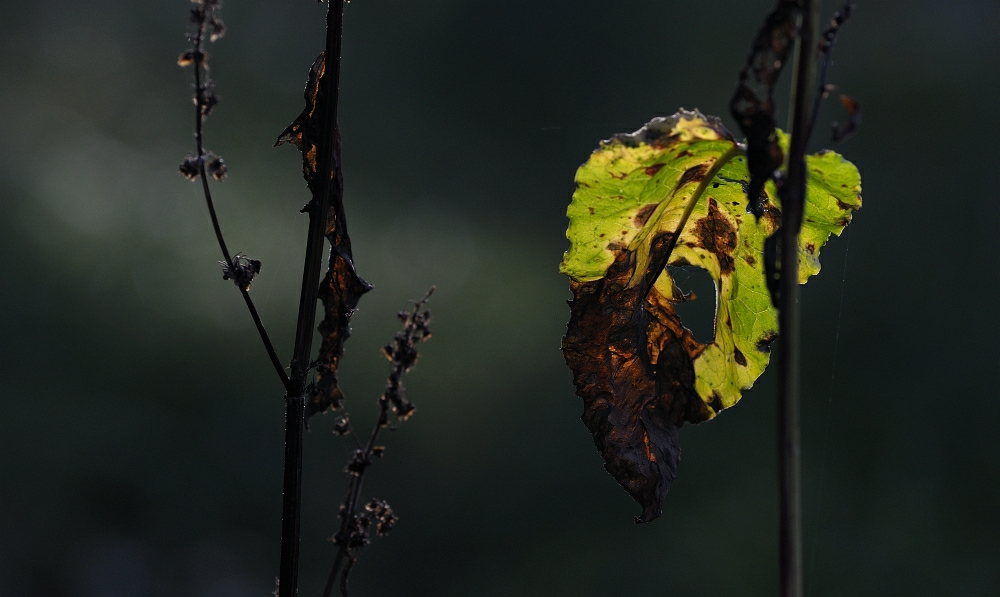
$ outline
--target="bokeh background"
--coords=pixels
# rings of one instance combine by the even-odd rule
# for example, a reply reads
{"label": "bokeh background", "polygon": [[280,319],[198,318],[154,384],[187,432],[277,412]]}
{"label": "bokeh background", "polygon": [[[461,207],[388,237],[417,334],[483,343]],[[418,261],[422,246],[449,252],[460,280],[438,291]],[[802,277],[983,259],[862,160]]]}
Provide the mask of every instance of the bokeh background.
{"label": "bokeh background", "polygon": [[[387,455],[369,474],[365,493],[387,499],[402,517],[395,531],[364,552],[352,576],[355,595],[775,596],[777,570],[773,371],[717,420],[681,430],[684,458],[661,520],[636,526],[638,507],[601,468],[558,347],[567,316],[568,283],[558,272],[573,174],[600,140],[686,106],[723,117],[752,37],[772,1],[723,0],[356,0],[347,7],[341,110],[349,219],[359,271],[376,286],[360,305],[341,372],[350,411],[359,427],[368,427],[388,369],[377,350],[396,330],[395,312],[436,283],[434,335],[406,383],[419,413],[386,439]],[[0,595],[6,597],[265,596],[272,590],[278,564],[283,397],[237,292],[220,278],[219,257],[200,191],[177,174],[177,165],[193,147],[190,73],[174,63],[185,46],[188,1],[5,1],[0,33],[0,531]],[[1000,590],[1000,355],[998,318],[1000,6],[995,0],[862,1],[838,42],[831,80],[863,103],[861,134],[837,148],[862,169],[865,204],[846,233],[823,249],[823,272],[804,288],[804,452],[807,591],[809,595],[997,595]],[[311,0],[229,0],[222,11],[230,32],[210,50],[221,103],[207,123],[207,146],[227,159],[231,176],[215,192],[229,246],[264,260],[252,292],[283,359],[289,358],[306,228],[298,209],[308,199],[295,149],[270,147],[279,132],[300,112],[307,69],[322,46],[324,6]],[[316,418],[305,444],[301,594],[318,596],[330,565],[349,442],[331,434],[333,416]],[[843,116],[833,101],[823,111],[813,147],[827,146],[827,123]],[[704,308],[690,314],[697,332],[706,325]]]}

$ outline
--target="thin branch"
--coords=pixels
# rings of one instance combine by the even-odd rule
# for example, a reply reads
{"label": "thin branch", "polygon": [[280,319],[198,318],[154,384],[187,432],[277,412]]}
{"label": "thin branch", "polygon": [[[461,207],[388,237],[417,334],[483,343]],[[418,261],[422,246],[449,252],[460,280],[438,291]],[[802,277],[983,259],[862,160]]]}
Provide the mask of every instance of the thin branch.
{"label": "thin branch", "polygon": [[332,568],[323,592],[323,597],[331,597],[335,582],[336,584],[337,575],[346,552],[346,549],[338,549]]}
{"label": "thin branch", "polygon": [[822,58],[820,69],[818,91],[814,99],[813,105],[808,126],[808,133],[810,137],[814,130],[821,104],[829,96],[832,86],[828,86],[827,80],[829,67],[832,62],[832,51],[841,27],[850,19],[855,5],[848,1],[838,12],[834,13],[829,26],[822,34],[817,52]]}
{"label": "thin branch", "polygon": [[[192,38],[194,49],[190,56],[194,68],[195,90],[195,125],[197,172],[201,180],[203,191],[215,234],[229,272],[237,271],[237,265],[227,247],[216,212],[209,185],[204,144],[203,124],[206,116],[216,101],[214,95],[210,91],[210,83],[207,78],[207,55],[203,48],[207,28],[211,22],[213,29],[213,39],[222,35],[223,27],[215,15],[209,20],[208,11],[217,7],[207,7],[202,5],[193,9],[198,20],[196,32]],[[270,360],[286,392],[289,387],[289,379],[283,367],[246,287],[237,283]],[[225,175],[225,167],[220,157],[213,160],[213,175],[220,179]],[[206,75],[204,83],[202,79],[203,68]]]}
{"label": "thin branch", "polygon": [[290,381],[281,363],[269,338],[254,304],[246,288],[240,288],[241,293],[252,317],[261,339],[268,353],[269,358],[286,391],[290,388]]}

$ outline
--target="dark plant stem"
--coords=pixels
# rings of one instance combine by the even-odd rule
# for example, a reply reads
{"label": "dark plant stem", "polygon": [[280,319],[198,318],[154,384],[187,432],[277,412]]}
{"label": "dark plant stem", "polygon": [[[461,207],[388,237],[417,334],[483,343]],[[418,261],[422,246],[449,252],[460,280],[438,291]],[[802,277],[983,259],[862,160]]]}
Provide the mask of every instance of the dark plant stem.
{"label": "dark plant stem", "polygon": [[781,597],[803,597],[803,588],[801,509],[801,469],[799,359],[801,345],[798,264],[798,241],[804,213],[807,174],[805,156],[809,133],[808,96],[813,84],[813,66],[814,36],[818,7],[815,0],[804,0],[795,61],[796,65],[791,116],[792,128],[786,176],[781,187],[782,219],[781,229],[779,330],[780,338],[777,357],[779,378],[777,424],[779,467],[779,547],[780,593]]}
{"label": "dark plant stem", "polygon": [[[234,262],[225,242],[210,190],[205,164],[205,156],[203,137],[203,128],[205,104],[205,96],[202,87],[202,69],[204,65],[200,58],[194,61],[194,73],[196,92],[196,144],[199,172],[203,190],[215,234],[226,264],[231,272],[235,269]],[[241,294],[253,319],[259,335],[271,362],[285,389],[289,390],[289,379],[271,342],[253,302],[246,288],[240,287]],[[201,55],[205,32],[205,20],[200,23],[194,42],[196,55]]]}
{"label": "dark plant stem", "polygon": [[278,597],[293,597],[297,592],[300,520],[302,443],[304,434],[304,392],[298,392],[297,395],[286,395],[286,407],[282,515],[280,562],[279,564]]}
{"label": "dark plant stem", "polygon": [[308,373],[315,327],[315,320],[328,212],[333,184],[331,175],[337,167],[334,145],[336,135],[343,14],[343,0],[330,0],[327,15],[327,32],[325,50],[325,75],[321,80],[321,93],[326,99],[321,118],[321,141],[318,148],[317,175],[320,190],[307,207],[310,219],[307,240],[291,370],[290,390],[286,394],[286,408],[281,549],[279,571],[278,597],[294,597],[297,593],[301,494],[302,446],[305,425],[306,380]]}
{"label": "dark plant stem", "polygon": [[346,549],[339,549],[336,556],[326,585],[324,590],[323,597],[331,597],[334,585],[336,583],[337,575],[346,552]]}

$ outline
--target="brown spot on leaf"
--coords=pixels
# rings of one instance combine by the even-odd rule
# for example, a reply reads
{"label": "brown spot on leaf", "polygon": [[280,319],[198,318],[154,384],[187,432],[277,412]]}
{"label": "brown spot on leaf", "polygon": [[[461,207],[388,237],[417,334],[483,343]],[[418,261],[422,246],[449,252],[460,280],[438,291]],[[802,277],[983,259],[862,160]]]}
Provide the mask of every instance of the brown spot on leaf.
{"label": "brown spot on leaf", "polygon": [[661,163],[657,163],[645,168],[645,174],[651,177],[658,173],[666,164]]}
{"label": "brown spot on leaf", "polygon": [[752,254],[748,254],[744,256],[744,260],[748,265],[752,266],[754,265],[756,261]]}
{"label": "brown spot on leaf", "polygon": [[809,255],[814,255],[815,253],[816,248],[814,243],[807,243],[805,248],[807,253],[811,254]]}
{"label": "brown spot on leaf", "polygon": [[592,207],[588,207],[588,210],[590,215],[594,215],[595,213],[595,209]]}
{"label": "brown spot on leaf", "polygon": [[773,341],[777,338],[777,332],[769,332],[762,338],[756,343],[756,349],[761,352],[768,353],[770,352],[770,346]]}
{"label": "brown spot on leaf", "polygon": [[[835,197],[837,204],[839,209],[843,211],[852,211],[853,207],[847,204],[838,198]],[[845,187],[848,185],[841,185]]]}
{"label": "brown spot on leaf", "polygon": [[747,366],[747,361],[744,355],[738,348],[734,347],[734,361],[739,365],[745,367]]}
{"label": "brown spot on leaf", "polygon": [[781,213],[776,209],[767,207],[769,208],[764,208],[763,217],[766,220],[772,231],[777,230],[781,224]]}
{"label": "brown spot on leaf", "polygon": [[644,226],[652,214],[657,208],[659,204],[654,203],[648,204],[639,209],[633,220],[634,225],[638,228]]}
{"label": "brown spot on leaf", "polygon": [[709,405],[714,412],[718,413],[724,410],[722,403],[722,398],[720,394],[716,391],[714,391],[711,400],[709,401]]}
{"label": "brown spot on leaf", "polygon": [[691,151],[687,150],[684,150],[680,152],[674,156],[678,159],[685,157],[690,157],[694,155]]}
{"label": "brown spot on leaf", "polygon": [[681,176],[675,188],[674,193],[675,193],[688,184],[701,182],[704,178],[709,168],[709,164],[700,164],[686,170]]}
{"label": "brown spot on leaf", "polygon": [[737,238],[736,231],[732,224],[719,208],[717,203],[713,199],[709,199],[708,206],[709,206],[708,215],[695,223],[693,233],[699,241],[698,245],[716,256],[720,265],[720,274],[725,275],[732,273],[734,266],[732,254],[737,245]]}

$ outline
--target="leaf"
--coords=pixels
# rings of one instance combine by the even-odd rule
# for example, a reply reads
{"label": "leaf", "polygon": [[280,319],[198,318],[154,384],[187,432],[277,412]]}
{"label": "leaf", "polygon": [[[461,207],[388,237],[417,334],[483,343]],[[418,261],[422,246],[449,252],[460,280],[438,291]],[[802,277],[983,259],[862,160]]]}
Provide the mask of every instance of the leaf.
{"label": "leaf", "polygon": [[730,110],[748,141],[749,183],[750,211],[759,217],[761,213],[758,197],[765,184],[782,164],[784,156],[777,137],[775,119],[774,87],[783,67],[788,63],[798,32],[798,21],[802,11],[801,0],[781,0],[769,14],[755,38],[745,65],[739,74],[739,85],[730,102]]}
{"label": "leaf", "polygon": [[352,261],[337,244],[331,253],[330,266],[321,284],[319,296],[324,308],[324,317],[318,328],[322,339],[318,358],[315,363],[316,379],[314,391],[306,405],[306,421],[314,415],[342,407],[344,397],[339,387],[336,372],[344,350],[344,344],[350,335],[350,319],[362,295],[372,289],[371,285],[357,275]]}
{"label": "leaf", "polygon": [[[344,345],[350,334],[350,319],[356,309],[361,296],[374,287],[358,275],[353,262],[350,237],[347,232],[342,200],[343,194],[343,179],[340,165],[341,147],[339,129],[335,135],[334,159],[336,164],[333,174],[330,206],[327,214],[325,235],[331,246],[329,266],[320,286],[318,297],[323,305],[324,317],[318,327],[321,337],[319,355],[314,363],[316,374],[315,391],[306,405],[306,421],[316,414],[343,407],[343,394],[339,388],[336,372],[344,352]],[[319,192],[317,184],[313,197]]]}
{"label": "leaf", "polygon": [[[644,509],[636,522],[646,522],[661,515],[663,498],[675,476],[680,453],[677,432],[684,422],[699,423],[734,405],[765,369],[778,320],[766,287],[761,256],[764,240],[780,225],[780,208],[773,182],[765,185],[759,220],[748,212],[748,171],[744,150],[716,118],[682,110],[670,118],[656,118],[638,131],[605,140],[576,173],[576,190],[567,211],[569,247],[559,269],[570,277],[574,297],[563,352],[584,406],[583,418],[604,458],[607,470]],[[807,157],[810,175],[800,249],[800,282],[819,271],[819,251],[832,233],[839,235],[861,203],[859,174],[854,166],[832,151]],[[717,285],[714,341],[702,345],[683,325],[672,304],[686,300],[665,269],[666,265],[693,265],[707,270]],[[787,146],[787,137],[778,131],[778,143]]]}
{"label": "leaf", "polygon": [[[353,264],[352,252],[343,207],[343,180],[341,166],[341,137],[336,122],[332,138],[333,170],[330,174],[331,180],[329,208],[325,218],[325,236],[332,246],[328,270],[320,285],[318,297],[322,302],[325,316],[318,327],[322,339],[319,354],[313,365],[316,372],[316,379],[306,405],[306,422],[315,414],[341,408],[344,398],[335,374],[344,351],[344,344],[350,335],[350,319],[362,295],[373,287],[358,275]],[[304,93],[306,105],[303,111],[279,136],[275,146],[292,143],[302,152],[304,177],[313,195],[311,205],[320,205],[319,195],[322,191],[318,163],[322,133],[321,117],[326,107],[326,98],[322,92],[322,83],[327,74],[324,56],[322,52],[313,63]]]}
{"label": "leaf", "polygon": [[287,127],[282,131],[274,145],[276,147],[286,143],[292,143],[301,151],[303,159],[303,173],[310,191],[317,192],[316,183],[317,162],[321,137],[320,116],[321,112],[319,108],[322,101],[320,94],[320,82],[326,72],[324,53],[320,53],[311,67],[304,95],[306,106],[300,115]]}

